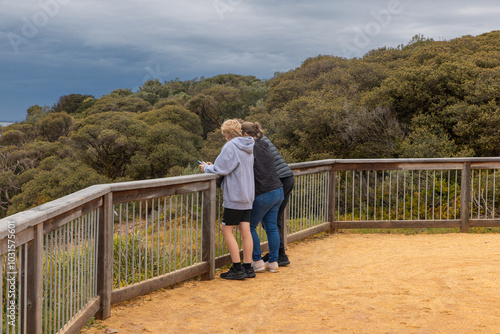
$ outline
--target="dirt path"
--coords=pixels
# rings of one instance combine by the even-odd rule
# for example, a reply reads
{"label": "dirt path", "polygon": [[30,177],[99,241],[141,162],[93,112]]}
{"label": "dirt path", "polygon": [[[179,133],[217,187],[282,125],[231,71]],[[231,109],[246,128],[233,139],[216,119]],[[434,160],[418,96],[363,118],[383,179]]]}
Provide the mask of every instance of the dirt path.
{"label": "dirt path", "polygon": [[430,234],[412,235],[374,234],[370,235],[350,234],[337,234],[290,245],[288,252],[292,262],[290,266],[281,268],[279,273],[261,273],[255,278],[242,281],[226,281],[218,277],[211,281],[190,281],[172,289],[166,289],[113,306],[111,317],[91,328],[87,333],[331,333],[500,333],[500,234]]}

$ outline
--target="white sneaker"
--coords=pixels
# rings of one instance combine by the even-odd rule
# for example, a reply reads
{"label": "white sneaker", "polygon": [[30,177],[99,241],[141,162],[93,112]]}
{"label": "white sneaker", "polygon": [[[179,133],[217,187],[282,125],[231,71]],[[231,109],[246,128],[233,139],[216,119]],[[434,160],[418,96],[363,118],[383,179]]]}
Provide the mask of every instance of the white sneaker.
{"label": "white sneaker", "polygon": [[253,267],[255,272],[264,272],[266,270],[266,266],[263,260],[260,260],[256,262],[252,262],[251,266]]}
{"label": "white sneaker", "polygon": [[279,271],[279,267],[278,262],[265,262],[265,270],[267,270],[273,273],[275,273]]}

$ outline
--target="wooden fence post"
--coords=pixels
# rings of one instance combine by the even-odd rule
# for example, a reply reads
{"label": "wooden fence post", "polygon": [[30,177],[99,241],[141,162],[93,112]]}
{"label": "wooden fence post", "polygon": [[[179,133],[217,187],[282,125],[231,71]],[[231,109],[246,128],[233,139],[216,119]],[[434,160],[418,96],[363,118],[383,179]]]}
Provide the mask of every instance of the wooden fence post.
{"label": "wooden fence post", "polygon": [[109,193],[104,196],[103,206],[99,210],[98,252],[97,275],[97,293],[100,298],[100,308],[96,315],[96,318],[102,320],[108,318],[111,313],[111,296],[113,285],[112,263],[113,261],[113,212],[112,193]]}
{"label": "wooden fence post", "polygon": [[202,261],[206,261],[209,265],[209,269],[207,273],[202,275],[202,280],[210,280],[215,278],[215,231],[216,209],[216,180],[211,180],[208,190],[203,191],[203,215],[202,238]]}
{"label": "wooden fence post", "polygon": [[335,212],[336,184],[336,172],[334,168],[334,164],[332,164],[332,167],[329,173],[329,195],[328,202],[329,200],[328,206],[329,210],[328,211],[328,220],[330,223],[330,233],[336,233],[338,228],[335,218]]}
{"label": "wooden fence post", "polygon": [[27,291],[27,333],[34,334],[42,333],[43,313],[42,314],[43,286],[43,257],[44,253],[43,240],[43,224],[38,224],[32,228],[34,228],[34,238],[28,245],[28,259],[27,280],[28,284]]}
{"label": "wooden fence post", "polygon": [[463,166],[461,178],[461,227],[460,232],[465,233],[469,232],[469,221],[470,211],[469,206],[471,202],[471,163],[464,163]]}
{"label": "wooden fence post", "polygon": [[285,249],[287,249],[288,243],[288,226],[289,212],[290,202],[288,202],[283,212],[283,244]]}

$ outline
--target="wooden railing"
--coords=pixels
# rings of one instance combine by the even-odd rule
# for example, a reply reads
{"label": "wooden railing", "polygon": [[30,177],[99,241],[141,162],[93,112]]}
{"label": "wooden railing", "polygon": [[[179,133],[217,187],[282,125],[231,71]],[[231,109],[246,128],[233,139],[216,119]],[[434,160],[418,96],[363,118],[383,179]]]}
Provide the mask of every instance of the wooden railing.
{"label": "wooden railing", "polygon": [[[1,288],[0,299],[2,307],[1,321],[3,333],[77,333],[92,316],[102,319],[109,317],[112,304],[199,276],[205,279],[214,279],[215,269],[231,263],[219,231],[221,208],[214,175],[206,174],[93,186],[59,199],[0,220]],[[456,158],[452,159],[327,160],[290,164],[296,178],[287,213],[287,230],[285,243],[291,243],[325,231],[330,232],[340,229],[452,227],[466,233],[473,227],[500,227],[500,182],[496,172],[500,165],[500,158]],[[263,235],[263,248],[268,247]]]}

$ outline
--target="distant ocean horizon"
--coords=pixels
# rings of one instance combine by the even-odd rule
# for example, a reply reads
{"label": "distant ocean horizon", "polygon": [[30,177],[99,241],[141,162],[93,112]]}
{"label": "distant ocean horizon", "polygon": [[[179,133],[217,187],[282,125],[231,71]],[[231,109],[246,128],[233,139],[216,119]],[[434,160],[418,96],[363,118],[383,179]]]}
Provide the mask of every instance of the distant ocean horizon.
{"label": "distant ocean horizon", "polygon": [[4,121],[0,121],[0,125],[3,126],[7,126],[15,123],[17,122]]}

